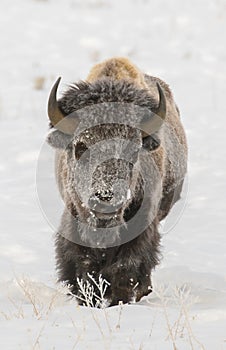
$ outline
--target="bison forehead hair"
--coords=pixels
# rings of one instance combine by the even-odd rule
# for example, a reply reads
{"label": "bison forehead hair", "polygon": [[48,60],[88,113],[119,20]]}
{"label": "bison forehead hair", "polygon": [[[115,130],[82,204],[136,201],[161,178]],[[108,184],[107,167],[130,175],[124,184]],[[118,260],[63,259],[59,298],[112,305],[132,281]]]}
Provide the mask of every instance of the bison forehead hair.
{"label": "bison forehead hair", "polygon": [[127,80],[117,81],[111,78],[104,78],[92,83],[82,81],[71,86],[67,92],[65,92],[63,97],[59,101],[59,106],[62,110],[66,116],[74,111],[90,105],[106,102],[119,102],[130,103],[151,109],[155,109],[157,106],[157,101],[146,89],[137,87],[135,83]]}

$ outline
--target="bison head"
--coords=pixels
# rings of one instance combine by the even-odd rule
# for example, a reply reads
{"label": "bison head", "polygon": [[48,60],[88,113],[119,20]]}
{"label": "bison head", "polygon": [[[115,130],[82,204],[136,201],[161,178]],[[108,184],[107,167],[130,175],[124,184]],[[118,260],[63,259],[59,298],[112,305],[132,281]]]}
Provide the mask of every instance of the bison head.
{"label": "bison head", "polygon": [[132,239],[144,230],[156,215],[161,195],[161,160],[157,164],[153,152],[157,150],[160,145],[160,128],[165,118],[166,112],[166,100],[160,85],[156,85],[158,100],[152,97],[148,91],[138,88],[130,82],[125,81],[119,82],[103,79],[92,84],[82,82],[71,87],[58,102],[56,97],[57,89],[60,81],[60,77],[53,87],[49,97],[48,112],[51,125],[57,129],[48,136],[48,142],[57,149],[57,175],[59,187],[67,208],[74,217],[73,223],[82,243],[100,247],[116,245]]}

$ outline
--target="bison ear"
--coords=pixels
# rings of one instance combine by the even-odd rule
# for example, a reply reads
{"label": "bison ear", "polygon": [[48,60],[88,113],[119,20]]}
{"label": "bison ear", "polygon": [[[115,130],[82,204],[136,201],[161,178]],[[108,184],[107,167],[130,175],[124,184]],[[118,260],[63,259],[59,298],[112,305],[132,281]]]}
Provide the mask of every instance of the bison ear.
{"label": "bison ear", "polygon": [[47,136],[47,141],[49,145],[50,145],[54,148],[58,149],[62,149],[66,150],[69,146],[70,148],[71,142],[73,137],[71,135],[67,135],[64,133],[58,130],[56,130],[52,132]]}
{"label": "bison ear", "polygon": [[147,136],[142,139],[143,144],[143,148],[148,151],[154,151],[158,149],[161,143],[160,139],[157,133],[153,133],[155,134],[149,135]]}

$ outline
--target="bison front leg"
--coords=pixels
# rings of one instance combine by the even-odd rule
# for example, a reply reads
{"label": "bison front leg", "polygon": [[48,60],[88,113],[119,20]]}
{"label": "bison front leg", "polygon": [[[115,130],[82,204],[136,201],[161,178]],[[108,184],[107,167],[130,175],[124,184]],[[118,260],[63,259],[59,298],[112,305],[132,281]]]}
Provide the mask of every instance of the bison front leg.
{"label": "bison front leg", "polygon": [[97,262],[92,255],[92,249],[80,246],[68,240],[60,234],[57,234],[56,241],[56,257],[58,276],[58,281],[63,282],[69,286],[71,293],[78,297],[77,299],[79,304],[83,304],[83,302],[78,298],[82,297],[81,292],[78,281],[80,281],[86,285],[86,281],[88,280],[88,273],[92,274],[95,279],[96,275],[99,270],[99,266]]}
{"label": "bison front leg", "polygon": [[115,272],[115,278],[113,278],[109,292],[109,298],[111,306],[116,305],[121,301],[124,303],[127,303],[139,301],[143,296],[148,295],[152,291],[150,270],[146,267],[144,268],[142,263],[142,267],[138,268],[134,267],[126,268],[127,267],[121,268]]}
{"label": "bison front leg", "polygon": [[139,301],[142,297],[147,295],[152,291],[151,278],[151,272],[159,262],[159,246],[160,236],[157,229],[157,225],[153,223],[153,224],[145,230],[142,234],[132,241],[120,247],[116,258],[116,262],[105,271],[103,271],[103,274],[107,280],[111,282],[111,286],[108,291],[108,295],[106,295],[111,303],[111,305],[117,305],[120,300],[124,303]]}

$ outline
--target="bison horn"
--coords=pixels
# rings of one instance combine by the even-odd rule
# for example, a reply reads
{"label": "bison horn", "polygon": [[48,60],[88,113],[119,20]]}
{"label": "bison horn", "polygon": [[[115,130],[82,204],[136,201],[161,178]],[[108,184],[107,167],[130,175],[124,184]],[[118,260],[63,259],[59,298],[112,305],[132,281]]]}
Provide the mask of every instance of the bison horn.
{"label": "bison horn", "polygon": [[164,121],[166,116],[166,100],[165,95],[159,83],[157,81],[157,85],[159,96],[159,105],[155,111],[153,112],[156,114]]}
{"label": "bison horn", "polygon": [[57,91],[61,78],[62,77],[59,77],[53,86],[51,91],[50,94],[48,102],[48,115],[51,122],[53,126],[57,125],[64,117],[58,106],[58,103],[56,97]]}
{"label": "bison horn", "polygon": [[57,93],[57,91],[61,78],[62,77],[59,77],[53,86],[51,91],[50,94],[48,102],[48,114],[51,124],[59,130],[67,134],[73,134],[77,126],[79,121],[78,118],[69,116],[67,117],[62,113],[59,107],[58,102],[56,97]]}
{"label": "bison horn", "polygon": [[152,134],[158,130],[159,130],[165,119],[166,115],[166,100],[165,95],[159,83],[157,81],[157,87],[159,95],[159,103],[157,108],[151,110],[155,114],[150,117],[149,115],[141,124],[142,132],[142,137],[146,137],[148,135]]}

